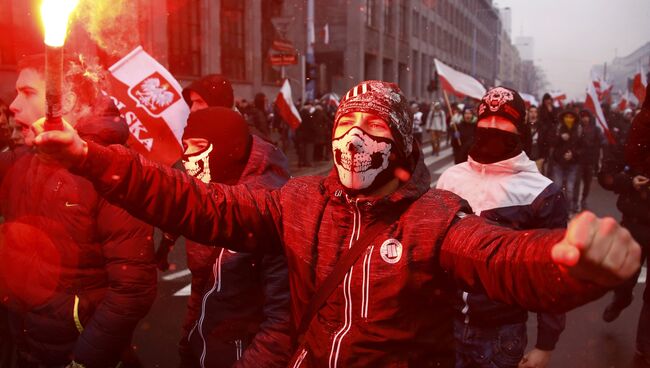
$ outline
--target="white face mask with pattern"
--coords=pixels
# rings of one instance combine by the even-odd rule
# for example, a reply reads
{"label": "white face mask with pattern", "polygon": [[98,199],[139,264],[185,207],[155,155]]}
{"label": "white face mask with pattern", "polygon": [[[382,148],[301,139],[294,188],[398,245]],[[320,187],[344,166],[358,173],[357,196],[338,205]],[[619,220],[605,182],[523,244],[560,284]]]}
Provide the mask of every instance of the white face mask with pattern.
{"label": "white face mask with pattern", "polygon": [[361,190],[369,188],[375,181],[378,175],[388,168],[390,163],[389,159],[394,142],[390,139],[371,135],[357,127],[353,127],[339,138],[333,139],[332,146],[334,161],[338,174],[339,179],[342,185],[349,189],[356,190]]}
{"label": "white face mask with pattern", "polygon": [[209,156],[213,149],[212,143],[205,148],[205,149],[188,155],[184,155],[182,160],[187,173],[192,176],[200,180],[205,183],[209,183],[211,180],[209,160],[210,158]]}

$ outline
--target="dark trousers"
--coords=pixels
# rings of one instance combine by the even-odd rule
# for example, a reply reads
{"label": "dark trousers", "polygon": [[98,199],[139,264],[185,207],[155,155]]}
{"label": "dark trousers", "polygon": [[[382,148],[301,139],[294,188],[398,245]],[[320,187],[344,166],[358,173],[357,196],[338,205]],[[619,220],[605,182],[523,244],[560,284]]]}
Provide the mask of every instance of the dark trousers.
{"label": "dark trousers", "polygon": [[527,343],[526,323],[518,323],[493,327],[479,327],[466,324],[455,318],[454,323],[454,335],[456,343],[456,368],[516,368],[523,356]]}
{"label": "dark trousers", "polygon": [[[577,178],[575,182],[574,196],[573,201],[573,208],[578,208],[579,200],[582,207],[584,207],[587,198],[590,192],[591,185],[594,175],[594,167],[590,164],[579,164]],[[579,199],[580,188],[582,187],[582,193]],[[584,210],[584,208],[580,209]]]}
{"label": "dark trousers", "polygon": [[15,367],[15,361],[16,355],[12,337],[8,322],[8,317],[6,309],[2,306],[0,306],[0,367],[5,368]]}
{"label": "dark trousers", "polygon": [[[636,349],[645,356],[650,356],[650,288],[647,288],[647,282],[643,296],[643,304],[638,323],[636,341]],[[641,263],[646,262],[646,267],[650,270],[650,257],[648,257],[648,250],[650,250],[650,226],[629,221],[624,218],[621,224],[630,231],[633,238],[641,245],[642,251],[642,256]],[[623,305],[627,304],[632,297],[633,290],[637,283],[639,272],[614,290],[614,302]]]}

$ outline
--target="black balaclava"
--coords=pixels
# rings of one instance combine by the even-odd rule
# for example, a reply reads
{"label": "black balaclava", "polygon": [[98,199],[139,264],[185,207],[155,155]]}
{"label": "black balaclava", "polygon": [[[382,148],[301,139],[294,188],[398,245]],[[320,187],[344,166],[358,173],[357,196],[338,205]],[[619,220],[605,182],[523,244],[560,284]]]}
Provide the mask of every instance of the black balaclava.
{"label": "black balaclava", "polygon": [[222,183],[232,185],[237,183],[248,161],[252,145],[252,137],[249,132],[247,124],[243,117],[238,113],[230,109],[221,107],[212,107],[189,114],[188,123],[183,135],[183,139],[196,138],[202,138],[208,141],[209,145],[199,152],[183,156],[183,162],[187,172],[198,179],[206,183],[211,182]]}
{"label": "black balaclava", "polygon": [[[472,159],[480,163],[487,164],[493,163],[509,159],[518,155],[522,152],[523,148],[522,140],[520,134],[508,132],[500,129],[492,128],[485,128],[477,127],[475,134],[475,138],[474,143],[470,150],[469,154]],[[487,91],[481,100],[478,110],[478,121],[493,116],[503,117],[508,120],[516,127],[518,132],[524,132],[525,107],[525,103],[519,94],[514,90],[504,87],[496,87]]]}
{"label": "black balaclava", "polygon": [[492,128],[487,128],[477,127],[475,133],[474,142],[469,152],[469,156],[475,161],[484,164],[489,164],[506,160],[518,155],[523,151],[523,146],[521,138],[519,134],[508,132],[500,129]]}
{"label": "black balaclava", "polygon": [[222,76],[217,74],[212,74],[203,77],[193,82],[182,91],[182,95],[186,103],[191,107],[192,103],[190,99],[190,91],[196,92],[210,107],[221,107],[232,108],[234,105],[234,94],[232,86],[229,80]]}
{"label": "black balaclava", "polygon": [[387,123],[394,139],[383,138],[369,134],[359,127],[354,127],[338,137],[334,137],[332,141],[333,157],[339,180],[349,194],[367,194],[384,185],[395,177],[395,170],[399,167],[410,170],[407,160],[413,148],[412,123],[409,113],[407,100],[395,84],[379,81],[365,81],[354,87],[344,95],[338,108],[335,118],[334,131],[340,118],[345,115],[352,112],[362,112],[374,114],[379,117]]}

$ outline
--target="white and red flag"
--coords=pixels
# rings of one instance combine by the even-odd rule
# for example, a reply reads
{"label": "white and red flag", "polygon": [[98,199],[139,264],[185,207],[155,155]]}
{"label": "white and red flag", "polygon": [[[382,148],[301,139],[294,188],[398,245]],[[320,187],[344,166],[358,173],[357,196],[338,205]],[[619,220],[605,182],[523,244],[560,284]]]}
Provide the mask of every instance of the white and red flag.
{"label": "white and red flag", "polygon": [[645,97],[646,87],[648,83],[646,76],[642,69],[641,65],[638,65],[636,74],[634,76],[633,80],[632,91],[638,101],[639,106],[644,103]]}
{"label": "white and red flag", "polygon": [[621,95],[621,97],[618,103],[617,104],[617,109],[619,112],[623,112],[628,106],[629,102],[629,91],[625,91],[625,93]]}
{"label": "white and red flag", "polygon": [[568,98],[564,92],[555,90],[557,91],[553,91],[549,92],[549,93],[552,98],[554,102],[554,106],[558,107],[562,107],[564,105],[564,101]]}
{"label": "white and red flag", "polygon": [[287,122],[292,129],[298,128],[302,121],[300,115],[293,102],[292,97],[291,87],[288,79],[286,79],[283,84],[276,98],[275,103],[278,109],[279,113],[283,120]]}
{"label": "white and red flag", "polygon": [[605,136],[610,144],[615,144],[616,142],[609,128],[603,112],[596,92],[593,83],[588,84],[584,107],[588,110],[591,111],[594,116],[596,121],[596,125],[599,129]]}
{"label": "white and red flag", "polygon": [[189,108],[181,96],[181,86],[171,74],[159,63],[139,46],[109,68],[110,89],[108,93],[129,125],[130,136],[127,144],[133,149],[150,159],[165,164],[170,165],[179,160],[183,152],[181,141],[189,112]]}
{"label": "white and red flag", "polygon": [[536,96],[534,96],[530,94],[519,92],[520,95],[524,101],[527,108],[528,108],[531,106],[535,106],[539,107],[539,104],[535,97]]}
{"label": "white and red flag", "polygon": [[598,98],[600,102],[601,102],[611,99],[611,93],[613,86],[604,79],[593,70],[592,69],[591,75],[591,79]]}
{"label": "white and red flag", "polygon": [[460,97],[468,97],[479,100],[485,95],[486,89],[480,82],[471,76],[458,71],[447,65],[437,59],[434,59],[435,67],[437,72],[443,89]]}

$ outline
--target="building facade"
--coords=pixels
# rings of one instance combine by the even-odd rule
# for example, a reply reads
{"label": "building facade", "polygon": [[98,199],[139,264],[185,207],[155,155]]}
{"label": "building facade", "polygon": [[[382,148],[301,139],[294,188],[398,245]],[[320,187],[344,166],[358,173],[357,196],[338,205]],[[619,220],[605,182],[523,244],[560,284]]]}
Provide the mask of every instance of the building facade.
{"label": "building facade", "polygon": [[[150,0],[114,0],[108,1],[88,1],[82,17],[76,20],[65,48],[96,57],[107,67],[139,44],[174,74],[182,85],[208,73],[220,73],[232,79],[237,99],[250,99],[258,92],[275,95],[284,75],[291,81],[295,100],[301,97],[305,88],[305,77],[315,80],[316,95],[332,91],[342,93],[363,79],[381,79],[398,83],[410,99],[431,98],[430,84],[434,77],[434,57],[490,86],[500,82],[501,65],[511,53],[502,53],[502,24],[492,0],[167,0],[155,2]],[[0,40],[0,98],[12,99],[17,59],[24,55],[43,51],[37,8],[39,0],[0,0],[0,7],[10,10],[0,20],[0,30],[4,36]],[[288,53],[296,55],[295,64],[282,67],[272,65],[269,56],[273,53],[277,40],[294,49]],[[314,4],[313,29],[308,33],[307,6],[310,1]],[[312,45],[313,57],[308,54],[307,41]]]}
{"label": "building facade", "polygon": [[317,9],[316,28],[324,27],[326,23],[330,31],[330,44],[315,42],[315,58],[317,64],[323,65],[325,82],[321,84],[327,89],[339,92],[344,91],[362,79],[381,79],[398,83],[409,98],[418,99],[431,97],[428,87],[434,76],[434,57],[463,72],[473,75],[487,85],[493,85],[497,77],[500,54],[500,38],[495,35],[502,33],[498,10],[493,7],[491,0],[454,1],[448,0],[315,0]]}

